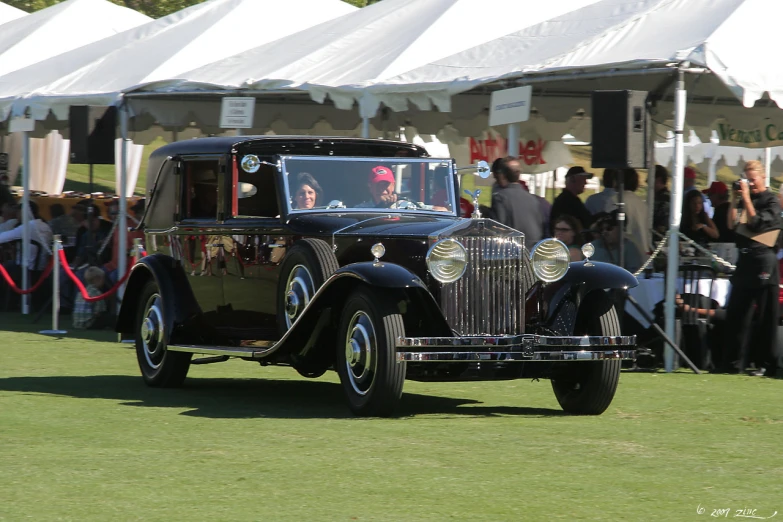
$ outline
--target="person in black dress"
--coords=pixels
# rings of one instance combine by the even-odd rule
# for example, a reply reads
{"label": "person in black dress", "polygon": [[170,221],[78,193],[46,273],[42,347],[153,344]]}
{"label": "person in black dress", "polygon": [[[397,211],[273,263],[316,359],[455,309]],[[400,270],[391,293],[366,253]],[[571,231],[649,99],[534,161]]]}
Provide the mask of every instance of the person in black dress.
{"label": "person in black dress", "polygon": [[702,193],[695,190],[685,193],[683,202],[681,229],[685,235],[700,245],[705,245],[710,242],[716,241],[719,235],[718,229],[714,222],[707,214],[704,209]]}

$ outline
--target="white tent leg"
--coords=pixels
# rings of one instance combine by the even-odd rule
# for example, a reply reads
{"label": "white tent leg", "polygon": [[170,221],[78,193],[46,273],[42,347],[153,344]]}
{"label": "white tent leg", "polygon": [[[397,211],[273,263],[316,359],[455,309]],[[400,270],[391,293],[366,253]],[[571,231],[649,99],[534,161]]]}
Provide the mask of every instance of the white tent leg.
{"label": "white tent leg", "polygon": [[[121,279],[125,275],[127,268],[127,235],[128,231],[127,222],[127,183],[128,175],[127,168],[128,156],[127,152],[128,138],[128,121],[129,117],[127,103],[123,100],[120,110],[121,158],[118,219],[120,220],[117,228],[118,254],[117,280]],[[121,300],[124,293],[124,285],[118,290],[118,296]]]}
{"label": "white tent leg", "polygon": [[708,187],[716,180],[716,169],[718,158],[710,158],[709,162],[708,171]]}
{"label": "white tent leg", "polygon": [[362,138],[368,138],[370,137],[369,124],[369,118],[363,116],[362,121]]}
{"label": "white tent leg", "polygon": [[[30,287],[29,280],[28,261],[30,258],[30,243],[31,237],[29,225],[30,219],[30,143],[29,132],[25,131],[22,133],[23,145],[23,186],[22,209],[22,253],[21,260],[22,282],[22,289],[26,290]],[[21,303],[22,314],[29,314],[30,299],[30,295],[22,295]]]}
{"label": "white tent leg", "polygon": [[771,147],[765,147],[765,163],[766,185],[768,187],[772,185],[770,185],[771,177]]}
{"label": "white tent leg", "polygon": [[[677,280],[679,269],[679,230],[683,197],[684,173],[684,152],[683,131],[686,111],[687,93],[684,86],[684,73],[679,69],[675,95],[675,141],[674,170],[671,194],[668,262],[664,304],[665,329],[667,334],[671,339],[675,339],[675,297]],[[669,372],[673,370],[673,349],[666,344],[664,354],[665,371]]]}
{"label": "white tent leg", "polygon": [[[648,229],[652,230],[654,221],[655,188],[655,171],[656,167],[655,146],[655,132],[654,123],[649,123],[646,127],[649,129],[647,161],[648,168],[647,179],[647,185]],[[657,243],[653,234],[653,244]]]}
{"label": "white tent leg", "polygon": [[513,124],[508,124],[507,129],[507,155],[513,157],[519,157],[520,125],[517,123]]}

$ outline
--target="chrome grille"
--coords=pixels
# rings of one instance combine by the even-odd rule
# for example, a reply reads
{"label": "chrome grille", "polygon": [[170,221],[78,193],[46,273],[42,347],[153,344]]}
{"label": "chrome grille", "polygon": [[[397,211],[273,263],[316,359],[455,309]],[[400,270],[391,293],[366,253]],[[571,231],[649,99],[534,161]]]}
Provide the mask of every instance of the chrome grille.
{"label": "chrome grille", "polygon": [[458,335],[485,335],[518,334],[524,332],[524,297],[528,287],[525,264],[527,260],[523,237],[493,237],[471,236],[459,237],[449,236],[460,241],[467,250],[468,262],[465,274],[458,282],[443,285],[441,291],[441,307],[449,324]]}

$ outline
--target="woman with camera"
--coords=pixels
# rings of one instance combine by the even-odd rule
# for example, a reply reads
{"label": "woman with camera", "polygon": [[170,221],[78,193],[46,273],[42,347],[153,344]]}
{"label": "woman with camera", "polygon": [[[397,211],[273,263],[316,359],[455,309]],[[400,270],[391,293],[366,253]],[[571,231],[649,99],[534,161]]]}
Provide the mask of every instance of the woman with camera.
{"label": "woman with camera", "polygon": [[[775,245],[779,231],[783,226],[780,203],[777,197],[767,189],[763,165],[758,160],[747,161],[744,171],[746,179],[733,186],[732,203],[727,225],[736,231],[736,243],[739,253],[735,272],[732,277],[732,289],[727,308],[727,315],[729,337],[723,351],[723,359],[716,370],[720,373],[736,373],[744,370],[752,358],[758,368],[751,375],[772,376],[777,372],[776,343],[779,308],[778,300],[780,277]],[[754,329],[758,342],[754,344],[755,353],[747,353],[754,313],[757,321]]]}

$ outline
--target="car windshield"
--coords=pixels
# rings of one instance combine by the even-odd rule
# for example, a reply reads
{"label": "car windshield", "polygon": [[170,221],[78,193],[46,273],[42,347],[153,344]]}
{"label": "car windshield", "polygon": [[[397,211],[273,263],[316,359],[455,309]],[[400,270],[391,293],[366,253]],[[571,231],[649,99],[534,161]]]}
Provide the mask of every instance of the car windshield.
{"label": "car windshield", "polygon": [[450,160],[422,158],[411,159],[401,158],[380,158],[310,157],[298,156],[282,158],[289,210],[295,212],[314,210],[347,209],[390,209],[404,211],[419,211],[455,213],[453,178]]}

